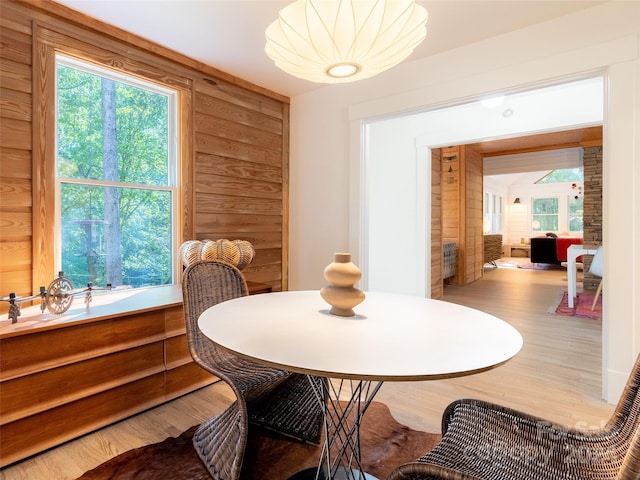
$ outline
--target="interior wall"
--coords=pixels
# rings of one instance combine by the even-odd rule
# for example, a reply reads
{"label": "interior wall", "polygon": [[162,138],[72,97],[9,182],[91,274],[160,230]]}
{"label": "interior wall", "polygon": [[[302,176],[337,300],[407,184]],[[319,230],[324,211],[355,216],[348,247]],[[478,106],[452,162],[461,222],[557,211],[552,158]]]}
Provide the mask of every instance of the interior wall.
{"label": "interior wall", "polygon": [[[621,272],[612,277],[612,291],[604,307],[605,391],[605,398],[616,400],[640,346],[638,322],[639,303],[631,292],[640,289],[640,260],[636,252],[640,252],[640,203],[633,191],[640,191],[638,132],[639,104],[640,76],[638,58],[640,27],[640,4],[610,2],[568,16],[419,61],[403,64],[383,74],[355,85],[332,86],[292,99],[291,202],[297,209],[291,211],[290,281],[292,288],[317,288],[323,285],[321,270],[330,259],[336,245],[349,248],[356,259],[360,256],[365,220],[359,214],[367,200],[368,185],[361,175],[363,154],[355,145],[362,145],[361,126],[369,119],[391,114],[398,115],[419,108],[434,109],[452,105],[495,91],[530,88],[596,72],[606,73],[609,95],[606,114],[604,190],[605,242],[611,246],[605,260],[605,275],[612,265],[624,264]],[[310,194],[318,191],[320,185],[340,185],[321,204]],[[430,147],[429,138],[416,137],[417,150]],[[612,206],[616,204],[630,205],[623,215]],[[329,220],[333,227],[330,234],[324,230]],[[616,163],[606,163],[606,158],[617,158]],[[609,325],[608,318],[616,318],[615,326]],[[322,142],[320,138],[332,138],[331,142]]]}
{"label": "interior wall", "polygon": [[427,254],[425,250],[427,227],[426,207],[430,202],[423,193],[428,183],[430,167],[418,154],[413,140],[422,127],[411,118],[399,118],[370,124],[367,130],[367,166],[369,173],[366,180],[368,191],[381,193],[367,196],[366,222],[368,243],[363,246],[366,252],[362,257],[367,268],[363,270],[362,287],[368,290],[427,296],[425,267]]}

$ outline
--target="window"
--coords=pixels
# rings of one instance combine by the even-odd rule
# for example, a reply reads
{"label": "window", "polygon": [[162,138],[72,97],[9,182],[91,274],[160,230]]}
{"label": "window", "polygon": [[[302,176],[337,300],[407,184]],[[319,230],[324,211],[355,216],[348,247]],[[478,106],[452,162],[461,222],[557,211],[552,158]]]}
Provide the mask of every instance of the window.
{"label": "window", "polygon": [[582,182],[584,179],[583,167],[578,167],[576,168],[560,169],[556,169],[552,171],[534,183],[541,184],[551,183],[574,182]]}
{"label": "window", "polygon": [[558,231],[558,225],[559,217],[558,198],[534,198],[532,201],[532,223],[533,231],[553,232]]}
{"label": "window", "polygon": [[503,197],[489,192],[485,192],[484,197],[484,204],[483,233],[487,234],[492,233],[501,233],[503,229],[503,217],[504,201]]}
{"label": "window", "polygon": [[570,232],[583,232],[583,203],[584,197],[581,195],[568,196],[568,223]]}
{"label": "window", "polygon": [[88,284],[139,287],[174,283],[174,254],[176,241],[177,187],[176,102],[177,92],[77,60],[56,55],[56,149],[57,235],[59,268],[76,287]]}

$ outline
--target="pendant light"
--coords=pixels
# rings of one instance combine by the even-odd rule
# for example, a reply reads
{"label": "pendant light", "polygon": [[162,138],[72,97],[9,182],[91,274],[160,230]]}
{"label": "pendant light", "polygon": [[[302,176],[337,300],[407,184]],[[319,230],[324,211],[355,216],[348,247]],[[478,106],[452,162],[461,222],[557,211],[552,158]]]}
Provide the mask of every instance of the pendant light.
{"label": "pendant light", "polygon": [[413,0],[297,0],[279,12],[279,17],[266,30],[266,53],[280,69],[296,77],[319,83],[333,83],[350,82],[371,77],[396,65],[408,57],[417,45],[423,41],[426,35],[427,11]]}

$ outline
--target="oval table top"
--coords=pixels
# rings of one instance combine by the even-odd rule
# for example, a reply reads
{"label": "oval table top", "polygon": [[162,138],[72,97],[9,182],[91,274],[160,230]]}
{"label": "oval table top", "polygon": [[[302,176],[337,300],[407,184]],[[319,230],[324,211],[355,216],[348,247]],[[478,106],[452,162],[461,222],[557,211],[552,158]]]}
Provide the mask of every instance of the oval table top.
{"label": "oval table top", "polygon": [[264,364],[296,372],[336,378],[366,379],[384,381],[430,380],[473,374],[498,366],[517,354],[523,345],[521,334],[513,327],[499,318],[471,308],[443,301],[407,295],[367,291],[365,301],[354,308],[356,315],[350,318],[329,314],[330,307],[321,297],[319,291],[290,291],[247,296],[220,303],[206,310],[199,319],[199,325],[204,334],[218,345],[242,356]]}

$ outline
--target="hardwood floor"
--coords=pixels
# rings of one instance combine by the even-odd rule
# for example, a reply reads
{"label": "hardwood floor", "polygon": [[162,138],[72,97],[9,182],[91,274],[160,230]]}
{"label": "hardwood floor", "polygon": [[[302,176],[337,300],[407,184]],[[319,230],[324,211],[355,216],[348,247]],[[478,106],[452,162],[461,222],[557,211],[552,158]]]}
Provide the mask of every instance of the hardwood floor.
{"label": "hardwood floor", "polygon": [[[485,269],[484,279],[463,287],[445,286],[444,300],[476,308],[500,317],[517,328],[524,337],[524,347],[518,355],[504,365],[484,373],[456,379],[425,382],[386,382],[375,399],[387,404],[398,421],[413,428],[428,431],[439,431],[441,413],[449,402],[462,397],[482,398],[519,409],[570,426],[589,428],[598,427],[610,417],[614,407],[601,400],[601,321],[547,314],[547,310],[566,288],[566,272],[562,270],[532,270],[490,267]],[[58,480],[75,479],[84,472],[122,452],[178,434],[224,408],[233,398],[230,389],[223,384],[215,384],[156,408],[1,470],[0,477],[4,480]]]}

